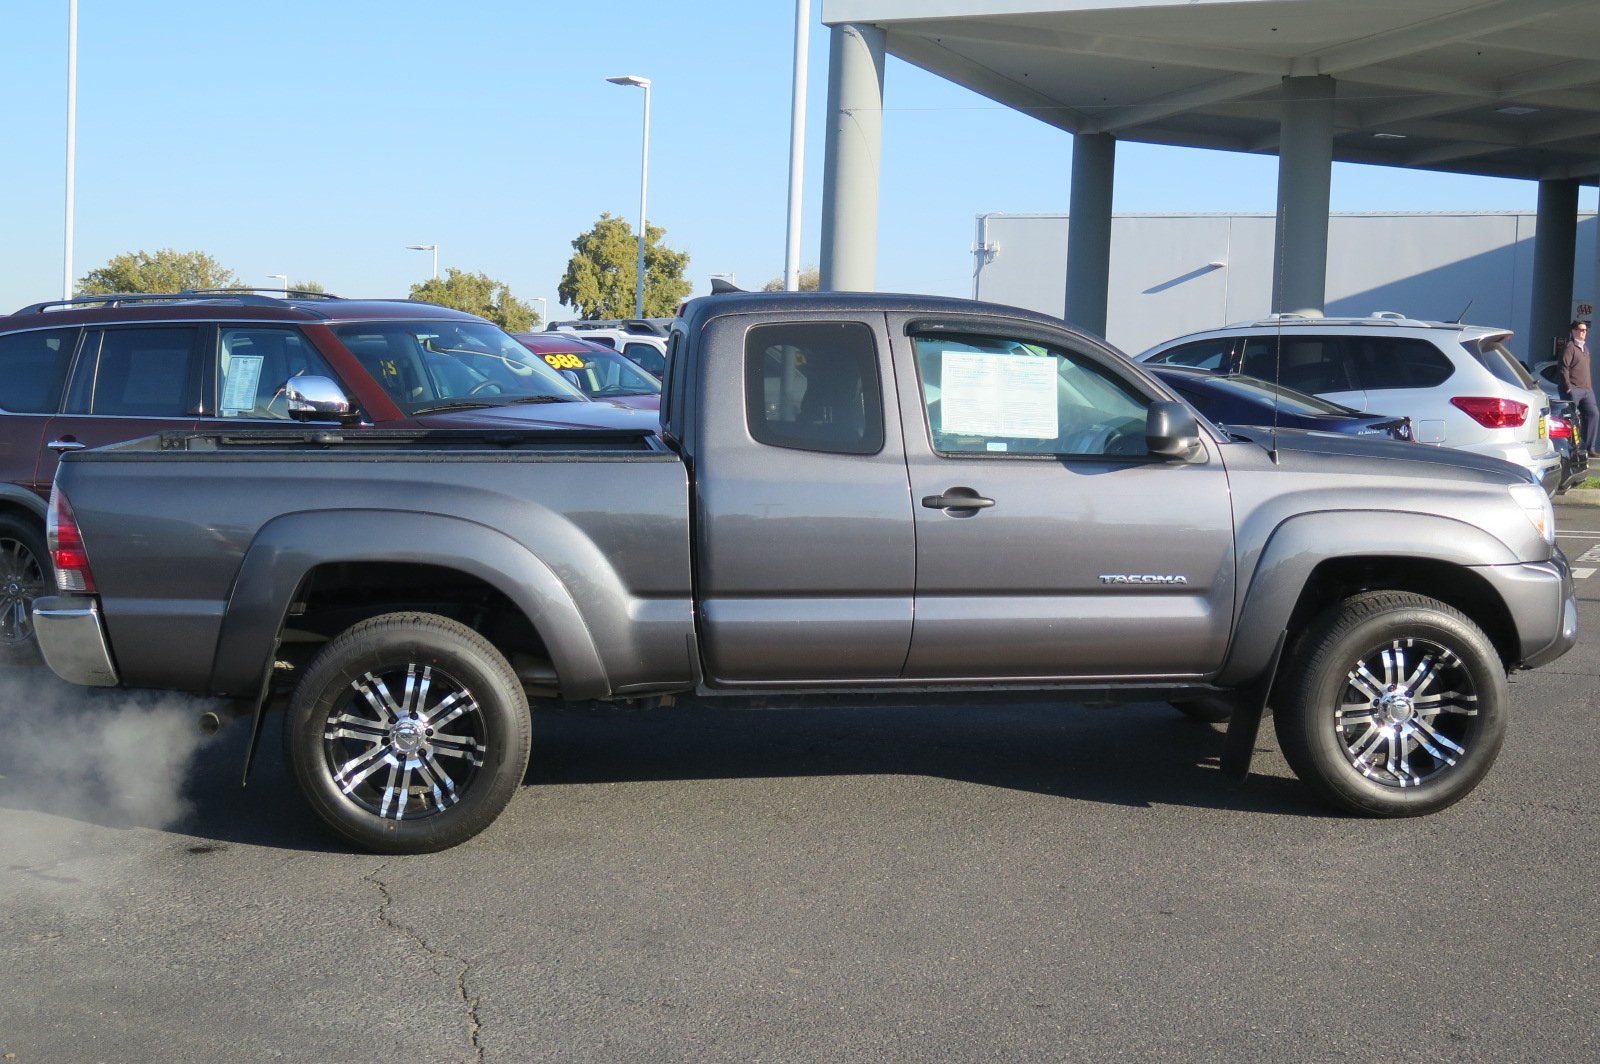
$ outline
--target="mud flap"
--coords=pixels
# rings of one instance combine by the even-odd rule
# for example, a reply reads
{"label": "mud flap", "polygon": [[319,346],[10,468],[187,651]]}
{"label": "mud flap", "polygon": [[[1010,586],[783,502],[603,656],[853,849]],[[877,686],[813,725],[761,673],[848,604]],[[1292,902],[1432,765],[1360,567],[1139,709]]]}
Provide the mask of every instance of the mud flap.
{"label": "mud flap", "polygon": [[1229,720],[1220,761],[1221,771],[1231,778],[1242,781],[1247,777],[1261,722],[1287,639],[1287,630],[1279,634],[1267,668],[1250,684],[1240,691],[1236,707]]}

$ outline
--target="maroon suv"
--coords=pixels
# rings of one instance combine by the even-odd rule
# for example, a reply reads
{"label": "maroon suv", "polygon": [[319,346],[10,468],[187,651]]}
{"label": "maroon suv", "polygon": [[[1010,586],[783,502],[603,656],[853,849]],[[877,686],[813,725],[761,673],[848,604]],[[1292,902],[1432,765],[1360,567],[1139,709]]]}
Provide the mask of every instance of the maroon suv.
{"label": "maroon suv", "polygon": [[54,587],[43,537],[46,502],[60,453],[178,429],[256,428],[308,419],[393,428],[546,427],[628,428],[657,425],[657,414],[594,401],[500,328],[475,315],[408,301],[348,300],[306,293],[280,298],[243,292],[196,292],[177,295],[106,295],[30,306],[0,320],[0,664],[37,662],[30,611],[34,597]]}

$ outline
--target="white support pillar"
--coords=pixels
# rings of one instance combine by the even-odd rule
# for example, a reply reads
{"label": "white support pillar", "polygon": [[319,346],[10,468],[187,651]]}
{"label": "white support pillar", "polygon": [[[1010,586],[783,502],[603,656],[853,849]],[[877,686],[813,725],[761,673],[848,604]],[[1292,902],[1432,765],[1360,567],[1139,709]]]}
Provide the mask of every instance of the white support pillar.
{"label": "white support pillar", "polygon": [[1522,356],[1532,365],[1552,358],[1553,338],[1566,338],[1571,317],[1576,247],[1577,213],[1580,181],[1574,179],[1548,179],[1539,181],[1536,213],[1530,332]]}
{"label": "white support pillar", "polygon": [[831,28],[828,94],[828,125],[826,129],[820,267],[820,288],[826,291],[869,291],[875,288],[885,46],[885,31],[872,25],[846,24]]}
{"label": "white support pillar", "polygon": [[1325,307],[1335,81],[1329,76],[1287,77],[1283,82],[1283,108],[1279,153],[1279,174],[1272,309],[1276,312],[1320,315]]}
{"label": "white support pillar", "polygon": [[1112,134],[1084,134],[1074,134],[1073,145],[1064,319],[1085,331],[1104,337],[1106,331],[1116,142]]}

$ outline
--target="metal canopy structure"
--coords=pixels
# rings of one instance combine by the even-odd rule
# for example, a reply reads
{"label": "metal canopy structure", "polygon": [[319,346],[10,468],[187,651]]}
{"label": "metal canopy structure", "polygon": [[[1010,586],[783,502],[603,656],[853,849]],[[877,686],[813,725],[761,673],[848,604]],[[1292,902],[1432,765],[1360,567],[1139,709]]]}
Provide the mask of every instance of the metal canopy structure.
{"label": "metal canopy structure", "polygon": [[1334,160],[1524,179],[1591,179],[1600,174],[1600,4],[1590,0],[1272,0],[826,0],[822,21],[879,26],[888,53],[1068,132],[1113,134],[1117,139],[1272,154],[1279,150],[1284,78],[1324,76],[1335,79]]}
{"label": "metal canopy structure", "polygon": [[1274,154],[1280,161],[1272,304],[1274,311],[1319,314],[1324,306],[1331,163],[1341,161],[1538,181],[1539,204],[1532,284],[1535,334],[1553,336],[1569,311],[1579,185],[1600,177],[1600,0],[824,0],[823,21],[832,27],[827,155],[823,201],[822,285],[831,289],[872,288],[875,275],[878,178],[885,56],[892,55],[1074,135],[1064,317],[1094,332],[1104,333],[1116,143],[1124,141]]}

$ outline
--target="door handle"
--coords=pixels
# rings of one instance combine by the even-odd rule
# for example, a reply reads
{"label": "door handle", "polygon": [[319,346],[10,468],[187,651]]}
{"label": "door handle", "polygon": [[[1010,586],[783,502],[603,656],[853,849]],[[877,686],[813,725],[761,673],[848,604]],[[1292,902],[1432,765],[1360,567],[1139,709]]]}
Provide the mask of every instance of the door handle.
{"label": "door handle", "polygon": [[47,442],[47,448],[59,454],[64,452],[85,449],[87,445],[69,437]]}
{"label": "door handle", "polygon": [[921,505],[929,508],[945,510],[975,510],[994,506],[994,500],[980,496],[970,488],[951,488],[943,494],[922,497]]}

